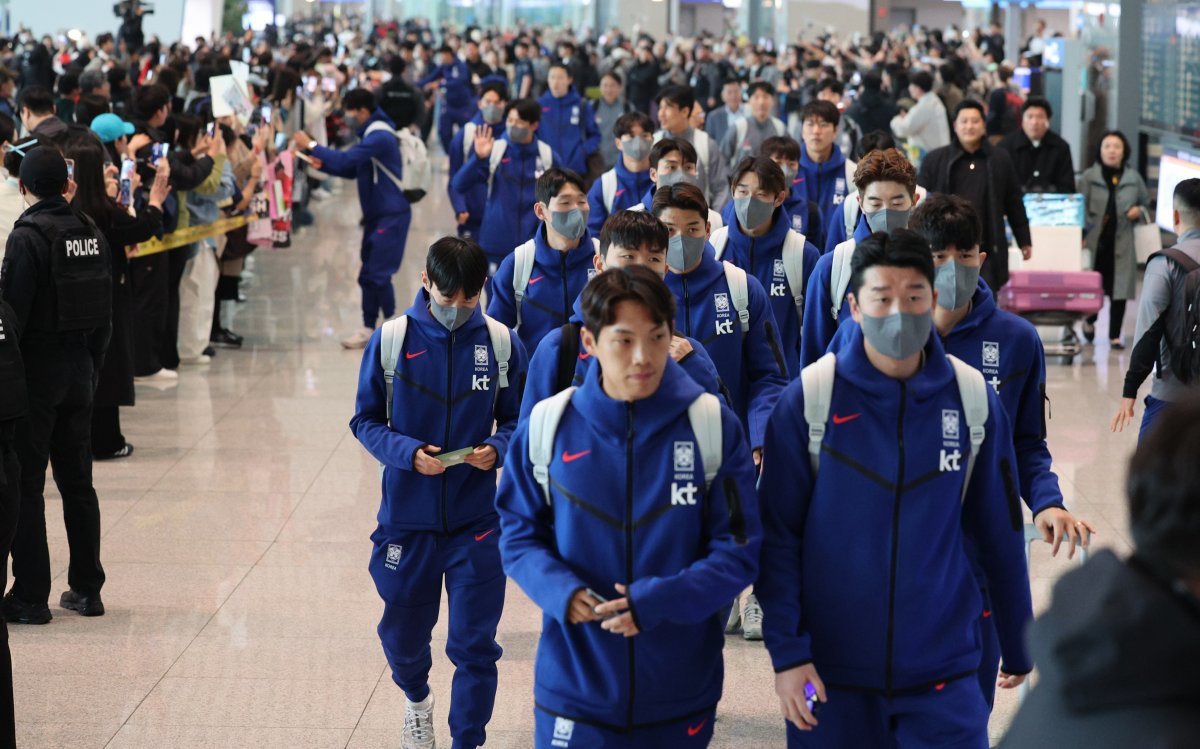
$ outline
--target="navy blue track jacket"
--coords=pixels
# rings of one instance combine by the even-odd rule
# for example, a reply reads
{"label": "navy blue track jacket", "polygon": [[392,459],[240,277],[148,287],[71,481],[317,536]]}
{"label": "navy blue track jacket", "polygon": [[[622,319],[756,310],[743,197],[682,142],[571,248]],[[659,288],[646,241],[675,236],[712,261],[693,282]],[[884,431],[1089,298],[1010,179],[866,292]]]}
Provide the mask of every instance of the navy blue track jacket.
{"label": "navy blue track jacket", "polygon": [[604,223],[612,213],[632,208],[642,202],[642,196],[649,191],[654,185],[649,176],[649,170],[642,172],[631,172],[624,166],[623,157],[619,156],[614,168],[617,176],[617,188],[615,194],[611,213],[604,204],[602,179],[597,179],[590,189],[587,196],[590,209],[588,227],[598,238]]}
{"label": "navy blue track jacket", "polygon": [[403,193],[387,174],[376,168],[373,159],[379,162],[398,179],[403,179],[403,169],[398,140],[390,132],[378,130],[366,136],[366,131],[373,122],[380,121],[395,129],[395,124],[378,107],[356,133],[361,141],[345,151],[318,145],[314,146],[311,154],[322,161],[322,171],[330,175],[348,179],[356,178],[364,225],[372,225],[390,216],[410,213],[411,207]]}
{"label": "navy blue track jacket", "polygon": [[[834,253],[830,252],[822,254],[809,278],[805,299],[805,311],[801,344],[801,367],[807,366],[821,357],[828,349],[840,325],[852,320],[847,297],[842,298],[837,320],[831,315],[832,301],[831,279]],[[863,221],[856,230],[854,238],[857,243],[870,236],[870,232]]]}
{"label": "navy blue track jacket", "polygon": [[600,136],[591,104],[583,99],[574,89],[570,89],[562,98],[556,98],[548,91],[541,96],[538,101],[542,109],[540,125],[538,131],[539,137],[551,146],[562,158],[562,166],[573,170],[582,176],[587,174],[586,158],[599,150]]}
{"label": "navy blue track jacket", "polygon": [[804,176],[809,200],[817,202],[820,218],[820,227],[827,227],[837,205],[840,205],[854,188],[847,178],[846,169],[846,157],[835,143],[830,159],[819,164],[811,160],[803,143],[801,143],[801,152],[800,171]]}
{"label": "navy blue track jacket", "polygon": [[[735,414],[722,407],[723,464],[709,491],[704,490],[704,472],[686,410],[703,391],[674,362],[668,361],[659,391],[650,398],[631,403],[612,400],[601,389],[599,367],[592,367],[585,384],[575,392],[559,424],[549,473],[553,501],[548,505],[529,464],[528,420],[517,426],[497,496],[501,530],[500,547],[505,570],[544,612],[535,665],[535,702],[550,714],[620,730],[684,718],[712,708],[722,696],[724,624],[719,613],[756,575],[761,534],[750,454]],[[588,587],[610,600],[619,598],[613,584],[628,584],[632,612],[641,633],[629,639],[602,630],[599,622],[567,624],[568,605],[576,592]]]}
{"label": "navy blue track jacket", "polygon": [[[479,226],[482,220],[487,200],[487,187],[486,180],[474,183],[469,189],[461,192],[455,188],[453,177],[463,166],[468,156],[473,155],[474,151],[473,142],[464,142],[467,128],[463,127],[456,132],[448,150],[450,179],[447,185],[447,193],[453,210],[456,215],[463,212],[469,213],[467,224],[471,226]],[[491,126],[495,138],[501,138],[506,130],[504,121]],[[485,124],[481,113],[477,113],[469,122],[477,128]]]}
{"label": "navy blue track jacket", "polygon": [[518,337],[512,333],[508,388],[498,389],[498,366],[482,311],[479,307],[467,323],[452,334],[430,315],[425,291],[421,290],[406,314],[410,318],[393,385],[393,428],[387,426],[385,377],[380,363],[381,330],[376,330],[363,353],[355,412],[349,427],[359,441],[383,465],[382,500],[377,521],[386,531],[425,530],[452,533],[494,514],[496,470],[482,471],[465,464],[450,467],[440,476],[423,476],[412,467],[415,451],[426,445],[436,445],[449,452],[470,446],[491,445],[496,449],[500,469],[519,414],[522,385],[527,367],[526,353]]}

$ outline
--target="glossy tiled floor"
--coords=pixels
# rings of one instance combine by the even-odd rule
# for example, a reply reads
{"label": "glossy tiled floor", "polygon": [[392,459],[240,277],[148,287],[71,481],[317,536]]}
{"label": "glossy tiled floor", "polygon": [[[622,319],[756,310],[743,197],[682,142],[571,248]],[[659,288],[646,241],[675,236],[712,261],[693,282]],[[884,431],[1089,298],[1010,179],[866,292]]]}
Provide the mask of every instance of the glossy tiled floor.
{"label": "glossy tiled floor", "polygon": [[[248,338],[245,350],[221,353],[209,367],[184,369],[177,388],[161,391],[139,387],[137,408],[125,411],[125,432],[138,449],[132,459],[95,466],[103,511],[106,617],[88,620],[56,607],[49,626],[11,628],[20,746],[60,748],[398,747],[403,702],[387,671],[374,629],[381,607],[366,569],[377,501],[377,468],[348,432],[360,355],[340,349],[338,339],[357,325],[357,207],[349,184],[333,200],[317,206],[318,224],[288,250],[259,252],[250,301],[238,309],[232,326]],[[1118,399],[1124,360],[1103,348],[1070,366],[1051,364],[1049,389],[1054,406],[1049,439],[1069,505],[1097,523],[1100,543],[1128,550],[1127,520],[1120,489],[1134,435],[1111,436],[1106,429]],[[730,640],[726,652],[727,678],[714,747],[781,747],[783,743],[770,669],[762,645]],[[491,747],[530,747],[532,660],[540,620],[536,608],[511,584],[501,630],[500,694],[487,745]],[[449,206],[438,194],[418,206],[403,267],[395,282],[404,307],[415,291],[427,244],[451,226]],[[67,556],[57,497],[50,497],[48,512],[56,594],[65,588]],[[1055,577],[1068,566],[1039,548],[1032,563],[1035,601],[1043,607]],[[993,736],[1000,736],[1016,703],[1012,695],[1002,695],[993,718]],[[450,673],[445,657],[435,660],[432,683],[437,695],[447,697]],[[449,747],[444,708],[438,713],[438,741]]]}

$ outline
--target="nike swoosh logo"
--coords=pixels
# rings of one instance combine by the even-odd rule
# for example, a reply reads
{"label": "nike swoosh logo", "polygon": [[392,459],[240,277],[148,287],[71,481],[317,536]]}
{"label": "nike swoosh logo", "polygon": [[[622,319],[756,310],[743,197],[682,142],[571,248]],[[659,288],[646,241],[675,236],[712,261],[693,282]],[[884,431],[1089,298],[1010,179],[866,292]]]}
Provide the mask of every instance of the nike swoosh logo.
{"label": "nike swoosh logo", "polygon": [[491,529],[481,534],[476,534],[474,537],[476,542],[481,541],[486,538],[493,533],[495,529]]}
{"label": "nike swoosh logo", "polygon": [[707,719],[694,727],[690,726],[688,728],[688,736],[693,737],[700,733],[706,725]]}
{"label": "nike swoosh logo", "polygon": [[416,353],[406,352],[406,359],[410,360],[418,357],[426,353],[427,353],[427,349]]}
{"label": "nike swoosh logo", "polygon": [[502,158],[501,161],[502,164],[506,164],[511,162],[511,157],[507,157],[509,158]]}
{"label": "nike swoosh logo", "polygon": [[848,416],[841,416],[834,414],[832,418],[835,425],[840,425],[846,423],[855,419],[862,415],[860,413],[856,413]]}
{"label": "nike swoosh logo", "polygon": [[530,279],[529,284],[530,286],[535,284],[539,282],[545,278],[544,274],[537,277]]}
{"label": "nike swoosh logo", "polygon": [[581,361],[589,359],[591,357],[590,353],[583,352],[585,353],[579,353],[578,357]]}
{"label": "nike swoosh logo", "polygon": [[569,463],[579,459],[591,453],[590,449],[578,453],[572,454],[564,450],[562,454],[562,461],[565,463]]}
{"label": "nike swoosh logo", "polygon": [[626,192],[626,189],[620,189],[614,194],[614,198],[620,196]]}

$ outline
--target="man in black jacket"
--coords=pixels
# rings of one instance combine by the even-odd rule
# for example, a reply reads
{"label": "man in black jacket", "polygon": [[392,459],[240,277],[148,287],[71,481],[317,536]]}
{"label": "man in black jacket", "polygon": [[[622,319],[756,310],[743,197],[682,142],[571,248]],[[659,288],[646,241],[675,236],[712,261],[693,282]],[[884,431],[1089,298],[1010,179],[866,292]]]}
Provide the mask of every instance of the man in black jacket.
{"label": "man in black jacket", "polygon": [[135,109],[137,116],[134,122],[137,134],[131,139],[139,162],[144,165],[139,168],[144,183],[148,184],[154,180],[154,169],[151,157],[152,144],[157,143],[165,144],[170,170],[169,183],[174,193],[193,190],[207,179],[214,166],[212,155],[218,151],[217,139],[212,139],[213,147],[209,153],[198,158],[192,163],[187,163],[174,152],[172,141],[164,128],[171,114],[172,98],[168,89],[159,83],[139,88]]}
{"label": "man in black jacket", "polygon": [[999,145],[1007,151],[1012,159],[1019,181],[1025,193],[1076,193],[1076,183],[1070,145],[1050,128],[1052,113],[1051,104],[1043,97],[1030,97],[1022,107],[1021,128],[1005,137]]}
{"label": "man in black jacket", "polygon": [[[17,526],[20,503],[20,467],[15,444],[17,423],[27,413],[28,400],[23,361],[19,343],[16,316],[11,307],[0,297],[0,557],[6,561]],[[0,747],[16,747],[11,658],[6,624],[0,619]],[[7,588],[7,566],[0,569],[0,585]]]}
{"label": "man in black jacket", "polygon": [[73,211],[65,197],[72,188],[63,156],[52,145],[33,147],[20,164],[19,190],[28,207],[9,234],[0,285],[0,295],[11,305],[20,335],[28,392],[28,414],[16,426],[15,445],[20,465],[21,508],[12,549],[14,585],[2,604],[8,623],[45,624],[52,618],[47,604],[51,586],[51,569],[46,533],[44,492],[47,464],[52,463],[54,479],[60,493],[70,552],[68,590],[62,594],[59,605],[91,617],[105,613],[99,592],[106,578],[100,562],[100,509],[92,480],[91,421],[93,394],[111,331],[111,291],[110,248],[92,221]]}
{"label": "man in black jacket", "polygon": [[985,112],[980,102],[968,100],[956,107],[954,125],[955,141],[926,155],[919,172],[918,182],[930,192],[956,194],[970,202],[980,216],[984,229],[979,249],[989,255],[981,274],[995,293],[1008,279],[1008,244],[1005,228],[1006,217],[1025,259],[1032,257],[1031,235],[1017,175],[1007,151],[990,146],[985,139]]}
{"label": "man in black jacket", "polygon": [[1136,551],[1126,561],[1107,550],[1097,553],[1085,566],[1064,576],[1055,588],[1053,605],[1030,629],[1031,648],[1041,673],[1037,686],[1023,704],[1001,747],[1027,749],[1062,747],[1182,749],[1195,746],[1200,732],[1200,579],[1200,461],[1200,400],[1194,398],[1173,404],[1140,445],[1128,468],[1129,526]]}
{"label": "man in black jacket", "polygon": [[878,70],[872,70],[863,77],[861,92],[856,100],[846,111],[846,116],[858,124],[863,135],[878,131],[891,134],[891,120],[899,111],[892,100],[882,92],[882,75]]}

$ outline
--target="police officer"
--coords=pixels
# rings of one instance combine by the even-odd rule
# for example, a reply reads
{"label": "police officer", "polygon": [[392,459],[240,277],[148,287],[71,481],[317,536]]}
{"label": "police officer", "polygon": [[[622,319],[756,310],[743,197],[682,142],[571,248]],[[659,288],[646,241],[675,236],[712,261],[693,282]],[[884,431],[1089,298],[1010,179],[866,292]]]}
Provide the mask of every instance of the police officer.
{"label": "police officer", "polygon": [[28,390],[28,416],[17,424],[16,447],[21,469],[21,511],[12,550],[14,585],[4,600],[3,611],[8,622],[44,624],[52,619],[47,603],[52,581],[45,522],[44,489],[47,463],[51,461],[62,504],[70,552],[69,589],[61,595],[60,605],[90,617],[104,614],[100,593],[105,577],[100,561],[100,509],[92,481],[91,418],[93,393],[111,330],[111,289],[109,248],[102,234],[86,216],[73,212],[65,197],[75,186],[68,180],[65,159],[52,145],[32,149],[20,163],[19,190],[29,208],[21,215],[7,241],[4,271],[0,275],[0,293],[12,306],[20,333]]}
{"label": "police officer", "polygon": [[[20,501],[20,468],[15,446],[15,436],[18,419],[25,415],[28,403],[23,361],[20,350],[16,317],[11,307],[0,297],[0,552],[6,561],[16,528]],[[15,724],[10,652],[7,625],[0,619],[0,747],[7,749],[15,746]],[[7,588],[7,566],[0,570],[0,585]]]}

